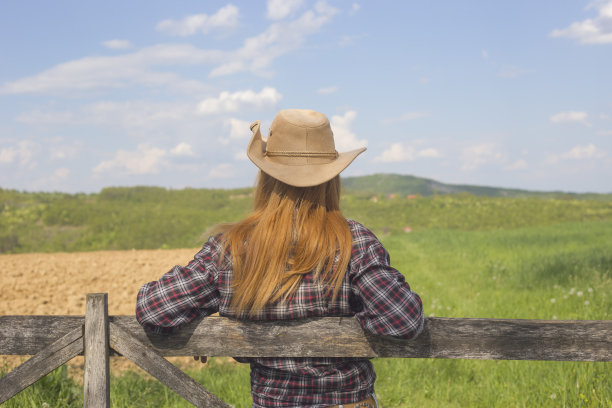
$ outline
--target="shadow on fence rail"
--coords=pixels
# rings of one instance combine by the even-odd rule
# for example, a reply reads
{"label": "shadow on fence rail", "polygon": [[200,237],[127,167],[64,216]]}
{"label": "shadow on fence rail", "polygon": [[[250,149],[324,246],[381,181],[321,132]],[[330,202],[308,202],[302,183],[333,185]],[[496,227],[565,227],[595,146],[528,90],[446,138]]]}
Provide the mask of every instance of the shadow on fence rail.
{"label": "shadow on fence rail", "polygon": [[193,322],[170,336],[156,335],[145,332],[133,316],[109,316],[107,294],[87,294],[86,316],[0,316],[0,355],[34,355],[30,359],[0,379],[0,403],[4,402],[77,355],[85,355],[84,388],[84,407],[110,407],[109,355],[115,353],[129,359],[197,407],[230,407],[162,356],[171,356],[296,357],[368,357],[480,359],[579,361],[612,361],[612,321],[562,321],[502,319],[427,318],[423,332],[417,339],[409,341],[366,335],[354,318],[332,317],[276,322],[248,322],[219,317],[207,317]]}

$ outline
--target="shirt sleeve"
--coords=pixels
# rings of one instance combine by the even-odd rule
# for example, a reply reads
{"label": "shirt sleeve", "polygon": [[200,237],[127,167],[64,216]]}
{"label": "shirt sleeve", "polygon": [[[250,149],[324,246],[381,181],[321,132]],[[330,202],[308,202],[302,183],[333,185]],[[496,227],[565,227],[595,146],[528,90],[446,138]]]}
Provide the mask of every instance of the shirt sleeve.
{"label": "shirt sleeve", "polygon": [[217,265],[221,249],[216,237],[211,237],[187,266],[176,266],[164,275],[157,281],[150,282],[142,286],[137,295],[136,310],[136,317],[139,323],[147,330],[158,333],[168,333],[200,316],[206,316],[218,311],[220,298],[217,286],[218,278]]}
{"label": "shirt sleeve", "polygon": [[372,334],[407,339],[416,337],[422,331],[424,323],[424,316],[422,302],[418,294],[412,291],[404,276],[390,265],[390,258],[387,251],[373,234],[361,225],[353,242],[353,259],[350,272],[352,293],[361,301],[362,309],[355,315],[364,330]]}

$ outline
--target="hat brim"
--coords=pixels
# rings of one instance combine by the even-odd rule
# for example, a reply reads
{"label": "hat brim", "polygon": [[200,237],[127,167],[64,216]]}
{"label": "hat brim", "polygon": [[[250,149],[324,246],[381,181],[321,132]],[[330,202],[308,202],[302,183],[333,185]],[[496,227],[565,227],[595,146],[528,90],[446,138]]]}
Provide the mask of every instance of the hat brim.
{"label": "hat brim", "polygon": [[253,135],[247,149],[247,155],[252,162],[261,170],[271,176],[289,185],[300,187],[304,187],[315,186],[327,182],[342,172],[357,156],[365,151],[365,147],[341,153],[338,156],[335,160],[329,163],[315,164],[284,164],[271,161],[265,154],[265,148],[266,144],[261,135],[260,126],[260,122],[256,121],[251,126]]}

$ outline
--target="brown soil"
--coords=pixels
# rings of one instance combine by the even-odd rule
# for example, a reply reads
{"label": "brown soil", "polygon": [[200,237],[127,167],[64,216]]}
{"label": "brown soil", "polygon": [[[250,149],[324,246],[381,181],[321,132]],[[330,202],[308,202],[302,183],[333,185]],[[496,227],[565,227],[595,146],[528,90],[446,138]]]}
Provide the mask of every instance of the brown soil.
{"label": "brown soil", "polygon": [[[109,315],[134,315],[136,294],[143,283],[158,279],[176,264],[184,265],[192,259],[198,249],[180,249],[178,250],[151,250],[107,251],[76,253],[31,254],[0,255],[0,315],[84,315],[86,293],[107,292],[109,301]],[[112,368],[122,369],[136,367],[121,357],[112,360]],[[23,357],[0,357],[0,367],[5,363],[12,367],[24,359]],[[176,358],[171,360],[179,365],[191,365],[196,363],[190,358]],[[82,367],[82,358],[76,358],[71,362],[70,367]]]}

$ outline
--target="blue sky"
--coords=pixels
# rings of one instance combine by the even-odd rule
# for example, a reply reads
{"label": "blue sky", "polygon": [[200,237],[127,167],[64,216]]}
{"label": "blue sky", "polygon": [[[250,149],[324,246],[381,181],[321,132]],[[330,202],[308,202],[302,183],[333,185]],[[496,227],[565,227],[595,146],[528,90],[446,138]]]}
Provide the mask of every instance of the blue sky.
{"label": "blue sky", "polygon": [[612,192],[612,1],[441,1],[437,2],[268,0],[264,1],[119,1],[89,2],[60,0],[51,2],[6,2],[0,16],[0,187],[36,191],[95,192],[106,186],[154,185],[166,187],[240,187],[252,185],[257,170],[246,158],[250,122],[260,119],[266,129],[279,109],[308,108],[323,112],[330,118],[339,152],[366,145],[368,149],[342,175],[363,175],[381,172],[418,175],[446,182],[545,190]]}

